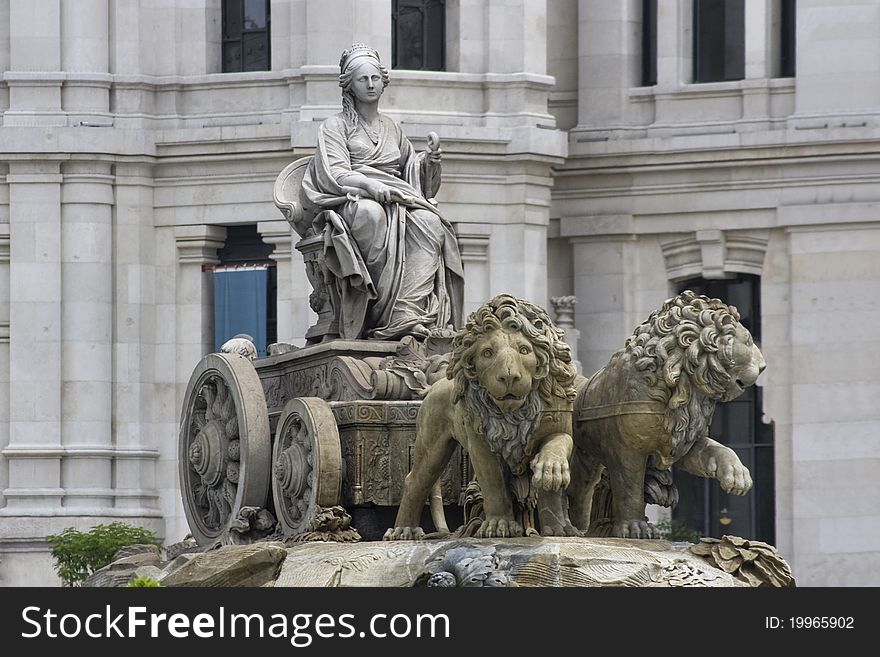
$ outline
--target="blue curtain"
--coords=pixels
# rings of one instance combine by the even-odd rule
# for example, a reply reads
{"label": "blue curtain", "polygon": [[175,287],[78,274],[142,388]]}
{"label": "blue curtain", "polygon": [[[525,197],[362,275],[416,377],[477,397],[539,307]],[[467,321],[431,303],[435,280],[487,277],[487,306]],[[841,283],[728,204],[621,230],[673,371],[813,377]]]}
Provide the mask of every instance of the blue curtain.
{"label": "blue curtain", "polygon": [[266,356],[267,338],[267,297],[268,271],[266,267],[250,267],[244,268],[215,268],[213,278],[214,288],[215,350],[218,352],[223,343],[237,334],[242,333],[251,335],[259,356]]}

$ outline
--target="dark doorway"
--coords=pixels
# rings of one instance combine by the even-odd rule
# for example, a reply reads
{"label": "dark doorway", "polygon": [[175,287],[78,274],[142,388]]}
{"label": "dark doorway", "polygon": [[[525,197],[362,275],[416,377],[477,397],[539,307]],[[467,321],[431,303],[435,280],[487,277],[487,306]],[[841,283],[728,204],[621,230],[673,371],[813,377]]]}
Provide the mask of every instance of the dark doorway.
{"label": "dark doorway", "polygon": [[[747,495],[740,497],[725,493],[716,480],[694,476],[674,467],[674,479],[680,494],[679,504],[673,511],[673,517],[704,536],[720,537],[726,534],[775,543],[774,426],[763,421],[762,392],[758,386],[751,386],[737,400],[717,405],[709,433],[710,437],[734,450],[749,470],[753,480],[753,488]],[[760,312],[760,280],[758,276],[743,274],[731,279],[719,280],[693,279],[678,284],[678,292],[689,289],[697,293],[717,298],[737,308],[741,316],[741,323],[751,332],[758,345],[761,339]]]}

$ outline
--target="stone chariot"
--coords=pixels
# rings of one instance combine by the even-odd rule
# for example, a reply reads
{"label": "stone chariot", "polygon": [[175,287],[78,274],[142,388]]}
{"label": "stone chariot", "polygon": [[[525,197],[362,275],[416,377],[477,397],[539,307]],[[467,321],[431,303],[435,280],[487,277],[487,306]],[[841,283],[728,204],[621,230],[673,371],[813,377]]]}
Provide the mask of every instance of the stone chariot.
{"label": "stone chariot", "polygon": [[[307,333],[305,348],[272,344],[269,357],[252,360],[236,353],[212,353],[201,359],[192,374],[184,397],[179,434],[179,472],[184,509],[193,536],[202,547],[229,541],[230,529],[241,524],[242,509],[260,508],[270,511],[277,520],[276,535],[292,538],[313,530],[322,510],[341,504],[352,514],[364,539],[378,539],[392,522],[402,495],[404,479],[410,468],[417,413],[429,384],[443,375],[452,336],[440,335],[419,343],[409,337],[399,341],[339,339],[334,309],[337,303],[321,265],[322,236],[311,234],[311,211],[300,199],[301,180],[311,158],[305,156],[288,165],[275,180],[274,201],[302,239],[296,245],[306,261],[307,274],[313,289],[309,302],[319,318]],[[440,482],[444,504],[457,506],[470,477],[467,456],[458,451]]]}

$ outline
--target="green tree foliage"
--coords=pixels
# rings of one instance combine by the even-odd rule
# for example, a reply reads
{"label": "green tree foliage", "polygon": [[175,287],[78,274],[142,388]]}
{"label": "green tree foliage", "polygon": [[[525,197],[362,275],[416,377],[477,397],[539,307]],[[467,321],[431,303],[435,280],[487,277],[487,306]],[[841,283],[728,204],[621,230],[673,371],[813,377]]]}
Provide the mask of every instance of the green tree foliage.
{"label": "green tree foliage", "polygon": [[55,560],[55,569],[65,586],[75,586],[79,584],[91,574],[110,563],[113,556],[120,548],[137,544],[149,544],[162,545],[152,531],[120,522],[114,522],[106,525],[97,525],[88,532],[81,532],[72,527],[65,528],[60,534],[47,536],[46,540],[52,549],[52,555]]}
{"label": "green tree foliage", "polygon": [[663,539],[674,542],[681,542],[700,543],[700,534],[685,523],[676,519],[672,520],[664,520],[657,523],[656,527],[660,532]]}

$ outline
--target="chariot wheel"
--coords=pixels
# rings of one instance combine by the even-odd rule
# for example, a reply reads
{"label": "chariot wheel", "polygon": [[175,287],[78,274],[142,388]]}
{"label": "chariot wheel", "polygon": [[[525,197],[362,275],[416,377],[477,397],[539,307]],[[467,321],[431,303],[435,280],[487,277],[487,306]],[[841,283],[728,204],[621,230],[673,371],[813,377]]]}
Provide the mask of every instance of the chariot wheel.
{"label": "chariot wheel", "polygon": [[243,506],[265,507],[268,491],[271,448],[268,413],[262,386],[255,369],[249,360],[237,354],[214,353],[206,356],[199,362],[192,374],[186,391],[180,425],[178,463],[184,510],[193,536],[200,546],[210,545],[223,538]]}
{"label": "chariot wheel", "polygon": [[272,456],[272,490],[277,520],[286,536],[294,536],[309,531],[311,522],[315,519],[319,507],[329,507],[339,504],[342,478],[342,462],[340,440],[335,418],[327,402],[319,398],[305,397],[291,399],[285,404],[277,425]]}

